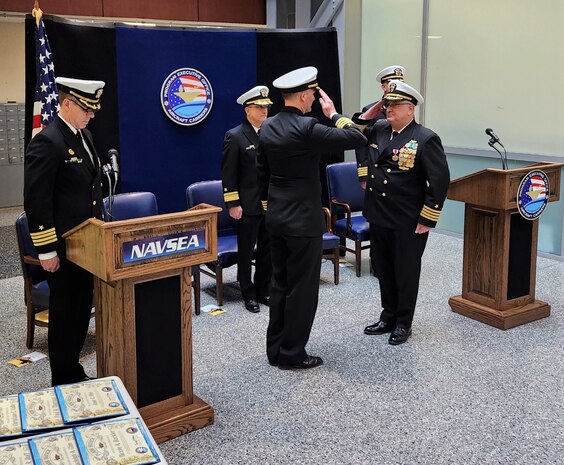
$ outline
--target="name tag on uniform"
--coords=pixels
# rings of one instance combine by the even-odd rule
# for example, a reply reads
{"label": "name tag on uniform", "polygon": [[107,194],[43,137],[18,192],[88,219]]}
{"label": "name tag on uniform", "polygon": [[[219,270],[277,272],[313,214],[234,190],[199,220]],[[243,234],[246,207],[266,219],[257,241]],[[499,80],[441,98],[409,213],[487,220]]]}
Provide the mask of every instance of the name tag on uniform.
{"label": "name tag on uniform", "polygon": [[248,150],[246,151],[250,150],[255,149],[257,148],[253,145],[255,144],[250,144],[252,145],[247,146],[245,150]]}

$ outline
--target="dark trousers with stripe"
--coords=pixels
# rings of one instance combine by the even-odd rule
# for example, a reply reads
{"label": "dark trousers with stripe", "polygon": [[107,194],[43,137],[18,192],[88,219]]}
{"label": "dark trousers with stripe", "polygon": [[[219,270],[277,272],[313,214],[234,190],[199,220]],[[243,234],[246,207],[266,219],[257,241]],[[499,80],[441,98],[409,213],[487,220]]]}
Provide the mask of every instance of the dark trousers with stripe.
{"label": "dark trousers with stripe", "polygon": [[288,365],[301,362],[307,355],[305,348],[308,341],[316,312],[318,301],[321,262],[322,254],[322,237],[299,237],[271,235],[271,248],[273,275],[270,298],[270,315],[267,333],[267,356],[270,362],[276,362],[283,365]]}
{"label": "dark trousers with stripe", "polygon": [[[266,230],[264,216],[262,215],[243,215],[237,222],[237,234],[238,256],[237,254],[238,278],[242,294],[244,299],[255,298],[258,296],[265,297],[270,295],[270,284],[272,273],[270,251],[269,236]],[[254,284],[251,278],[252,272],[252,262],[255,246],[256,243]]]}
{"label": "dark trousers with stripe", "polygon": [[49,273],[48,280],[50,291],[50,298],[48,336],[49,357],[52,375],[52,384],[55,385],[76,382],[84,379],[85,373],[83,368],[79,361],[79,357],[86,338],[90,319],[93,297],[93,278],[91,274],[64,258],[60,258],[60,268],[54,273]]}
{"label": "dark trousers with stripe", "polygon": [[384,322],[394,324],[398,327],[407,328],[411,327],[418,295],[421,266],[421,261],[428,237],[428,233],[416,235],[414,231],[395,230],[380,227],[370,224],[370,233],[371,247],[370,251],[372,267],[380,285],[382,312],[380,318]]}

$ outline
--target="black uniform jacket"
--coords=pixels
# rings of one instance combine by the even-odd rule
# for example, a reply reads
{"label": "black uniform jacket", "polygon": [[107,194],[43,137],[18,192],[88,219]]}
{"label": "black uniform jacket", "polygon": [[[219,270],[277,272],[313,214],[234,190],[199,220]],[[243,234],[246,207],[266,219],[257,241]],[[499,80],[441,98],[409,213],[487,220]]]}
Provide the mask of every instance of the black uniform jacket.
{"label": "black uniform jacket", "polygon": [[259,215],[263,213],[258,185],[256,164],[259,138],[255,130],[246,118],[242,124],[226,132],[224,139],[221,172],[225,204],[229,208],[241,206],[245,215]]}
{"label": "black uniform jacket", "polygon": [[284,107],[278,114],[266,120],[261,127],[258,166],[262,200],[267,202],[266,224],[269,232],[278,235],[313,237],[323,234],[326,230],[322,207],[319,165],[322,151],[352,149],[366,144],[366,140],[362,133],[349,119],[338,114],[334,115],[332,119],[337,127],[329,127],[310,117],[304,116],[300,110],[294,107]]}
{"label": "black uniform jacket", "polygon": [[[364,146],[355,150],[355,155],[357,163],[357,169],[358,173],[359,181],[366,181],[367,175],[367,171],[369,156],[369,151],[367,146]],[[382,121],[386,120],[386,111],[382,110],[375,118],[371,120],[367,123],[366,121],[362,124],[367,124],[368,127],[372,126],[378,121]],[[365,112],[380,101],[378,101],[369,104],[362,108],[361,112],[354,114],[352,120],[357,123],[357,119]]]}
{"label": "black uniform jacket", "polygon": [[81,142],[62,119],[58,115],[55,120],[33,138],[26,149],[24,176],[24,207],[28,219],[31,236],[38,253],[47,253],[56,250],[64,256],[65,245],[61,235],[90,217],[102,218],[102,196],[98,157],[93,144],[91,134],[86,128],[81,131],[94,157],[95,167]]}
{"label": "black uniform jacket", "polygon": [[369,158],[368,173],[363,214],[369,222],[382,227],[400,230],[415,230],[417,223],[432,227],[436,225],[446,197],[450,179],[449,169],[440,138],[436,133],[413,121],[391,141],[391,126],[382,127],[378,125],[365,128],[365,134],[368,138]]}

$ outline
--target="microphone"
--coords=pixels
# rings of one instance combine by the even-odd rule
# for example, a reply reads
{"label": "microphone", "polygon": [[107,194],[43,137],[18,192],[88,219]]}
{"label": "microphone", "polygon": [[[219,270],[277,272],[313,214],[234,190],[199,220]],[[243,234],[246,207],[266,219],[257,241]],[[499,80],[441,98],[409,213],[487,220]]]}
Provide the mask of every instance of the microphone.
{"label": "microphone", "polygon": [[[491,128],[486,128],[485,132],[490,138],[488,145],[498,152],[501,158],[502,164],[502,169],[507,170],[508,168],[506,151],[498,136],[495,134]],[[502,153],[494,146],[497,142],[503,149],[504,153]]]}
{"label": "microphone", "polygon": [[118,151],[115,149],[111,149],[108,151],[108,155],[111,161],[111,166],[114,173],[119,173],[118,156]]}
{"label": "microphone", "polygon": [[485,130],[485,133],[491,137],[491,139],[492,143],[499,142],[499,138],[497,136],[490,127]]}

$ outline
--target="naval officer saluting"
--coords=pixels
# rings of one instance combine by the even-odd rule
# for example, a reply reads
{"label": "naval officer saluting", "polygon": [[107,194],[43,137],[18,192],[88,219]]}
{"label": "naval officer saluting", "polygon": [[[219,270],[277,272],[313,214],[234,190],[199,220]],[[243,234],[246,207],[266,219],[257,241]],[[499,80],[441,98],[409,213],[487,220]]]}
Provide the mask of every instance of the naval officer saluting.
{"label": "naval officer saluting", "polygon": [[[327,94],[317,86],[317,68],[310,66],[292,71],[276,79],[273,84],[282,94],[285,105],[276,116],[267,119],[261,127],[258,160],[259,182],[262,192],[262,199],[267,207],[266,226],[270,236],[273,274],[270,297],[270,317],[267,332],[267,356],[270,364],[281,369],[307,369],[321,365],[324,361],[319,357],[308,355],[305,348],[309,338],[317,307],[322,253],[322,236],[325,230],[325,221],[323,216],[319,170],[322,151],[352,149],[363,145],[367,142],[359,129],[347,118],[337,113],[333,103]],[[316,92],[320,95],[319,102],[324,113],[337,127],[326,126],[314,118],[305,115],[311,111]]]}

